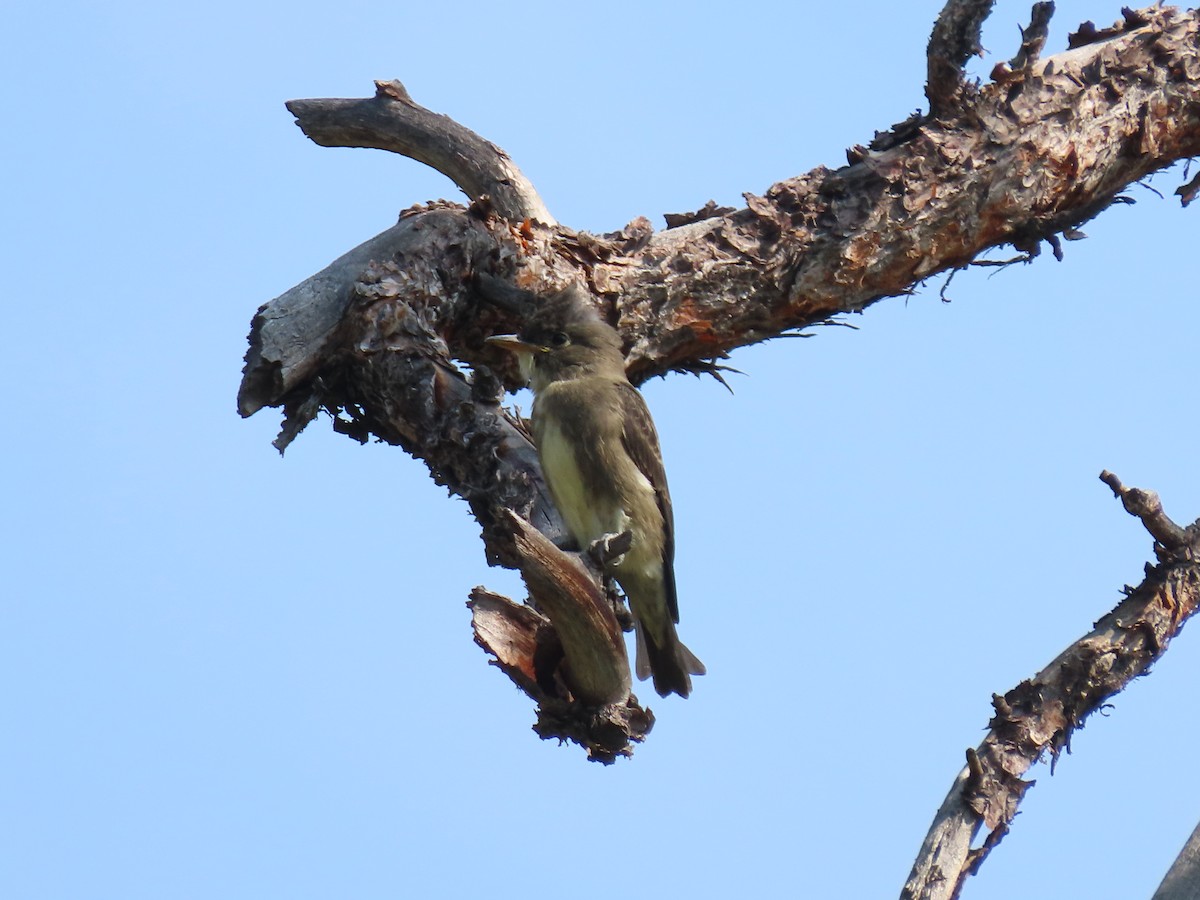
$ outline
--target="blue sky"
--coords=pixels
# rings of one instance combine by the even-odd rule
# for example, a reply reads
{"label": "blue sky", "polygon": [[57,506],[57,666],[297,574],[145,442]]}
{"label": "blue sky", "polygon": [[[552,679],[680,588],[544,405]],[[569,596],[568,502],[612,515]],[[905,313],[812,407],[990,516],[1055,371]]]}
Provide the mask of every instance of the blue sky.
{"label": "blue sky", "polygon": [[[417,100],[505,147],[564,224],[593,231],[722,202],[825,163],[923,105],[924,44],[940,3],[858,3],[851,14],[816,4],[567,7],[551,4],[152,5],[117,2],[20,5],[0,39],[0,87],[8,114],[3,240],[6,348],[0,370],[14,394],[5,420],[4,598],[0,599],[0,895],[23,900],[523,896],[896,896],[935,809],[990,716],[989,698],[1037,671],[1139,581],[1151,541],[1096,478],[1102,467],[1160,494],[1178,522],[1200,516],[1193,368],[1200,316],[1194,296],[1195,213],[1135,186],[1136,204],[1106,211],[1058,262],[959,274],[942,304],[936,284],[853,317],[856,326],[737,352],[733,397],[713,382],[673,376],[645,387],[662,436],[677,515],[681,635],[710,668],[688,701],[650,699],[659,722],[634,759],[605,769],[531,734],[532,709],[472,644],[465,595],[477,583],[520,596],[515,575],[485,567],[474,521],[398,449],[354,444],[315,422],[281,460],[271,446],[277,414],[238,419],[234,403],[249,320],[255,308],[393,222],[399,208],[459,192],[443,177],[389,153],[314,147],[282,106],[287,98],[368,95],[372,79],[401,78]],[[1198,819],[1200,774],[1180,763],[1200,737],[1193,712],[1200,648],[1186,630],[1160,665],[1087,725],[1053,777],[1042,767],[1014,828],[965,896],[1148,896]],[[1029,4],[997,3],[976,73],[1013,54]],[[1083,19],[1115,20],[1119,4],[1060,1],[1050,49]],[[1174,169],[1153,182],[1167,197],[1182,178]]]}

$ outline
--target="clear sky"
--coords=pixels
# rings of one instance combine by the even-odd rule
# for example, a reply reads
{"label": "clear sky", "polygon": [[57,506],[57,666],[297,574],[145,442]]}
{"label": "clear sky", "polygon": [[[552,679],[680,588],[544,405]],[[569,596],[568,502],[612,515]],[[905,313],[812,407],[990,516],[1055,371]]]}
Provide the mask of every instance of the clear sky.
{"label": "clear sky", "polygon": [[[412,202],[461,195],[444,177],[382,151],[320,149],[302,137],[282,103],[289,98],[369,95],[373,79],[401,78],[419,103],[454,117],[510,151],[562,223],[597,232],[739,196],[824,164],[923,105],[924,45],[940,3],[580,5],[537,3],[14,3],[0,38],[0,83],[6,114],[3,240],[5,353],[3,596],[0,600],[0,896],[14,900],[260,900],[264,898],[897,896],[931,817],[991,714],[989,698],[1037,671],[1140,580],[1151,540],[1096,478],[1103,468],[1160,493],[1178,522],[1200,516],[1194,367],[1200,319],[1195,293],[1196,215],[1171,198],[1179,168],[1129,192],[1139,203],[1106,211],[1058,262],[959,274],[942,304],[936,280],[910,299],[883,302],[844,328],[737,352],[733,397],[712,381],[673,376],[645,388],[660,428],[676,511],[682,637],[710,667],[687,702],[639,690],[658,716],[653,736],[631,759],[606,769],[532,735],[533,709],[472,643],[465,596],[476,583],[520,596],[513,573],[487,569],[469,512],[398,449],[353,444],[316,421],[281,460],[271,446],[277,413],[239,420],[234,405],[249,321],[257,307],[388,225]],[[1089,723],[1053,776],[1041,766],[1013,831],[967,889],[967,898],[1148,897],[1200,815],[1197,635],[1186,630],[1162,663]],[[1030,4],[998,2],[978,74],[1014,53]],[[1050,49],[1083,19],[1117,19],[1115,0],[1060,1]]]}

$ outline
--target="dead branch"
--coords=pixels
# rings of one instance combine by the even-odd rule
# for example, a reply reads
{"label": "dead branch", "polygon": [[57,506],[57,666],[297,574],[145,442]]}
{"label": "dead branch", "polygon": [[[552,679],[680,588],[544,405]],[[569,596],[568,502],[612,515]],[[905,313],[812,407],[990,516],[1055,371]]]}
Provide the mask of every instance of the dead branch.
{"label": "dead branch", "polygon": [[312,380],[323,363],[329,339],[337,328],[353,296],[355,282],[373,260],[391,258],[403,252],[418,236],[412,232],[412,221],[399,223],[340,257],[320,272],[261,307],[253,319],[238,398],[238,408],[241,416],[248,416],[269,405],[277,405],[299,385]]}
{"label": "dead branch", "polygon": [[[993,695],[995,714],[989,724],[990,731],[980,745],[967,751],[967,767],[959,774],[934,819],[901,896],[906,900],[950,900],[958,897],[967,876],[973,874],[1008,831],[1024,793],[1035,783],[1020,777],[1047,752],[1055,763],[1063,749],[1069,750],[1071,736],[1091,714],[1159,659],[1185,623],[1200,607],[1200,521],[1184,529],[1167,519],[1154,493],[1124,488],[1116,477],[1105,471],[1101,476],[1154,537],[1159,564],[1147,567],[1145,580],[1095,626],[1036,675],[1001,696]],[[988,831],[982,845],[973,851],[970,844],[982,826]]]}
{"label": "dead branch", "polygon": [[1181,528],[1166,516],[1157,493],[1136,488],[1126,488],[1117,476],[1106,470],[1100,474],[1100,479],[1113,490],[1114,496],[1121,500],[1126,511],[1141,520],[1145,528],[1168,553],[1172,553],[1188,544],[1189,536],[1187,529]]}
{"label": "dead branch", "polygon": [[[1035,27],[1027,30],[1023,68],[977,90],[953,92],[934,118],[917,116],[859,153],[854,164],[834,171],[823,168],[777,184],[736,212],[709,206],[683,224],[657,233],[641,218],[619,232],[596,236],[553,225],[533,191],[504,168],[508,158],[490,143],[413,103],[396,83],[382,84],[373,99],[289,103],[314,141],[330,144],[381,147],[420,158],[451,175],[475,201],[469,208],[443,203],[406,210],[398,224],[260,309],[253,323],[239,403],[243,416],[269,405],[285,407],[284,445],[322,408],[333,416],[334,428],[360,440],[374,436],[403,447],[426,463],[436,480],[467,500],[482,529],[488,561],[520,568],[519,531],[506,517],[511,509],[557,544],[565,537],[519,418],[500,410],[501,387],[517,384],[510,364],[484,345],[486,335],[513,329],[512,313],[488,303],[472,286],[480,272],[541,292],[575,279],[586,284],[626,338],[628,369],[636,382],[671,370],[704,371],[731,349],[831,320],[890,296],[907,294],[928,276],[962,267],[990,248],[1010,243],[1031,259],[1041,243],[1073,229],[1118,200],[1126,186],[1200,149],[1200,20],[1194,12],[1155,8],[1131,14],[1107,32],[1089,31],[1073,50],[1041,60]],[[978,28],[991,5],[963,1],[946,5],[958,22],[938,39],[955,60],[976,51]],[[596,706],[583,707],[572,692],[592,690],[579,682],[567,688],[574,706],[541,707],[560,735],[589,735]],[[632,707],[625,742],[636,739],[645,716]],[[439,156],[442,139],[470,158],[465,164]]]}
{"label": "dead branch", "polygon": [[478,586],[472,591],[469,603],[476,642],[494,658],[493,663],[538,704],[538,714],[534,729],[542,739],[574,742],[583,747],[591,760],[607,764],[632,754],[632,744],[643,741],[653,727],[654,717],[650,710],[642,708],[631,695],[625,702],[591,706],[576,700],[563,690],[559,667],[563,659],[563,648],[549,620],[527,605],[517,603]]}
{"label": "dead branch", "polygon": [[1193,900],[1200,895],[1200,825],[1197,825],[1162,881],[1151,900]]}
{"label": "dead branch", "polygon": [[971,57],[984,54],[980,43],[982,26],[993,7],[995,0],[949,0],[936,20],[927,48],[927,82],[925,92],[930,104],[930,117],[936,118],[953,109],[966,87],[964,68]]}
{"label": "dead branch", "polygon": [[642,708],[631,692],[631,677],[622,631],[610,600],[600,588],[596,576],[574,555],[560,550],[520,517],[508,512],[508,523],[515,533],[521,571],[536,609],[477,587],[470,600],[476,642],[495,658],[495,662],[537,705],[539,713],[535,729],[544,739],[571,740],[583,746],[591,759],[607,764],[632,753],[632,744],[644,740],[654,723],[653,713]]}
{"label": "dead branch", "polygon": [[1021,30],[1022,43],[1017,53],[1008,64],[1010,72],[1028,73],[1040,55],[1048,36],[1048,26],[1055,8],[1053,2],[1038,2],[1033,5],[1030,25]]}
{"label": "dead branch", "polygon": [[[562,551],[519,516],[509,512],[506,523],[516,535],[517,549],[521,556],[521,570],[534,605],[548,616],[561,643],[567,667],[561,676],[573,699],[594,707],[624,702],[629,696],[632,685],[624,638],[612,604],[600,588],[596,574],[588,570],[577,556]],[[548,677],[539,677],[539,683],[546,684]]]}
{"label": "dead branch", "polygon": [[376,96],[366,99],[314,99],[289,101],[286,105],[305,134],[317,144],[328,147],[357,147],[389,150],[422,162],[447,176],[474,201],[488,195],[500,216],[518,222],[529,217],[551,227],[556,223],[535,189],[503,150],[448,117],[431,111],[414,102],[400,81],[376,81]]}
{"label": "dead branch", "polygon": [[[595,236],[560,228],[525,226],[513,246],[511,227],[501,219],[489,222],[495,241],[492,255],[513,260],[492,270],[515,277],[523,287],[549,289],[579,277],[600,297],[619,304],[619,325],[628,339],[630,374],[637,381],[689,366],[786,331],[798,330],[841,313],[857,311],[885,297],[902,295],[933,274],[962,266],[987,250],[1009,243],[1026,252],[1062,230],[1076,228],[1112,204],[1126,187],[1176,161],[1200,153],[1200,54],[1197,13],[1168,8],[1141,11],[1147,25],[1120,28],[1107,38],[1037,62],[1010,82],[989,84],[937,121],[920,120],[904,142],[835,171],[822,168],[773,186],[762,196],[747,194],[747,208],[652,234],[641,221],[614,235]],[[260,318],[334,320],[351,285],[345,280],[324,289],[334,311],[318,314],[300,310],[290,293],[262,309]],[[300,345],[313,346],[301,324],[282,324]],[[247,378],[264,380],[255,368],[275,364],[266,356],[247,369]],[[460,211],[463,233],[476,229],[471,216]]]}

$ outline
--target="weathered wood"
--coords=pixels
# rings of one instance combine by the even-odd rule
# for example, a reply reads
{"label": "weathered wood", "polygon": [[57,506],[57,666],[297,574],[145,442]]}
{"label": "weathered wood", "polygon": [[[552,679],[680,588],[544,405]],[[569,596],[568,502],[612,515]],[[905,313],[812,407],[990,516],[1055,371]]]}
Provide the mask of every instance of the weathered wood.
{"label": "weathered wood", "polygon": [[534,604],[549,617],[560,640],[567,665],[561,676],[575,699],[591,707],[624,702],[630,695],[632,683],[623,633],[611,603],[599,585],[596,574],[589,572],[577,556],[562,551],[524,520],[510,512],[506,522],[516,536],[516,545],[521,557],[520,568]]}
{"label": "weathered wood", "polygon": [[392,151],[419,161],[446,175],[474,201],[488,196],[499,215],[516,222],[529,217],[551,227],[556,223],[535,189],[503,150],[446,116],[432,112],[414,102],[400,81],[376,82],[376,95],[368,99],[309,99],[288,101],[287,106],[306,135],[320,146],[376,148]]}
{"label": "weathered wood", "polygon": [[484,337],[496,331],[495,318],[478,309],[470,292],[473,250],[453,228],[444,231],[429,225],[430,215],[422,215],[424,243],[418,253],[371,265],[358,279],[355,298],[346,310],[339,336],[327,356],[319,377],[309,388],[320,396],[320,404],[335,414],[334,428],[363,442],[372,435],[400,447],[427,463],[436,482],[447,486],[467,501],[480,526],[489,563],[518,567],[522,559],[506,514],[512,509],[558,545],[570,541],[542,479],[535,448],[522,419],[500,406],[501,384],[485,367],[469,376],[451,359],[447,339],[482,346]]}
{"label": "weathered wood", "polygon": [[537,705],[540,714],[535,728],[542,737],[579,742],[593,760],[606,763],[632,754],[632,745],[644,739],[655,719],[631,694],[631,677],[622,630],[609,599],[577,555],[561,551],[520,517],[508,512],[506,518],[515,535],[519,566],[537,611],[477,586],[470,598],[476,642],[495,657],[495,662]]}
{"label": "weathered wood", "polygon": [[1133,182],[1200,150],[1200,13],[1167,8],[1141,10],[1138,28],[1126,22],[1116,36],[1041,60],[1009,82],[988,84],[940,120],[906,125],[907,140],[883,150],[866,150],[854,165],[835,171],[820,169],[771,187],[762,198],[747,194],[748,209],[653,235],[640,250],[588,266],[595,290],[618,298],[622,330],[628,336],[631,377],[639,379],[865,307],[885,297],[902,295],[937,273],[968,265],[985,250],[1007,244],[1036,255],[1040,243],[1099,214]]}
{"label": "weathered wood", "polygon": [[1168,548],[1177,548],[1185,546],[1190,538],[1187,529],[1182,528],[1167,517],[1156,492],[1133,488],[1126,488],[1114,474],[1106,470],[1100,474],[1101,480],[1111,488],[1128,513],[1139,518],[1148,531],[1158,544]]}
{"label": "weathered wood", "polygon": [[1028,73],[1039,57],[1048,37],[1048,26],[1055,8],[1054,2],[1038,2],[1033,5],[1030,25],[1022,30],[1022,43],[1017,53],[1007,66],[1011,72]]}
{"label": "weathered wood", "polygon": [[[1039,4],[1014,61],[978,90],[963,90],[961,65],[977,45],[978,27],[992,4],[975,0],[950,0],[943,34],[934,39],[954,69],[929,75],[939,99],[933,116],[915,116],[850,154],[851,164],[835,171],[822,168],[775,185],[739,210],[708,208],[656,234],[644,218],[611,235],[575,233],[537,212],[536,193],[518,183],[508,196],[503,153],[478,136],[445,138],[471,159],[461,169],[439,149],[437,135],[453,135],[453,122],[417,107],[394,82],[368,100],[294,101],[290,105],[314,140],[328,144],[382,147],[422,159],[452,175],[475,201],[469,209],[447,204],[408,210],[400,223],[261,309],[255,318],[238,407],[246,416],[270,404],[286,408],[282,446],[322,407],[336,414],[333,427],[361,440],[376,436],[404,447],[427,464],[436,480],[467,499],[482,528],[488,560],[516,567],[523,560],[504,510],[512,509],[558,544],[565,539],[520,419],[499,409],[500,385],[515,386],[511,363],[483,345],[486,334],[515,330],[511,312],[491,305],[470,285],[484,271],[539,293],[579,279],[625,337],[629,373],[636,382],[671,370],[704,371],[729,350],[860,310],[885,297],[905,294],[933,275],[971,265],[988,249],[1011,243],[1029,258],[1104,209],[1134,181],[1200,151],[1200,23],[1197,13],[1168,8],[1130,11],[1111,29],[1080,28],[1068,52],[1040,59],[1047,5]],[[542,707],[561,734],[588,734],[586,715]],[[630,706],[634,732],[642,714]]]}
{"label": "weathered wood", "polygon": [[983,23],[991,12],[995,0],[949,0],[935,22],[927,48],[927,80],[925,92],[930,104],[930,115],[935,118],[952,109],[968,86],[963,68],[972,57],[982,55],[983,49],[980,42]]}
{"label": "weathered wood", "polygon": [[633,744],[643,741],[654,724],[653,712],[641,707],[633,696],[621,702],[595,706],[583,703],[563,693],[557,667],[562,658],[562,647],[549,620],[527,605],[517,603],[478,586],[472,593],[469,603],[476,642],[495,658],[494,663],[529,696],[537,702],[538,717],[533,729],[544,739],[575,742],[585,749],[590,759],[605,764],[632,755]]}
{"label": "weathered wood", "polygon": [[355,283],[372,261],[393,258],[422,237],[412,230],[413,221],[402,221],[348,252],[317,273],[260,308],[252,321],[242,381],[238,396],[238,408],[241,416],[248,416],[269,405],[278,405],[287,394],[310,379],[321,365],[328,351],[328,341],[338,326],[353,296]]}
{"label": "weathered wood", "polygon": [[1151,900],[1198,900],[1200,896],[1200,825],[1197,825],[1162,881]]}
{"label": "weathered wood", "polygon": [[514,602],[508,598],[479,586],[472,591],[467,605],[472,612],[472,624],[476,643],[494,657],[493,663],[530,696],[540,690],[538,669],[539,651],[539,632],[547,639],[551,637],[548,620],[530,606]]}
{"label": "weathered wood", "polygon": [[[1004,81],[987,84],[937,121],[923,120],[903,126],[903,141],[889,147],[895,135],[883,135],[851,165],[835,171],[822,168],[773,186],[762,196],[747,195],[748,208],[651,234],[641,222],[616,235],[593,236],[561,228],[525,227],[514,261],[523,286],[550,290],[575,274],[603,301],[617,304],[617,324],[627,339],[630,374],[636,383],[674,369],[688,369],[737,347],[857,311],[885,297],[902,295],[935,274],[967,265],[987,250],[1009,243],[1035,255],[1040,243],[1099,214],[1132,183],[1178,160],[1200,153],[1200,51],[1197,13],[1167,8],[1144,10],[1100,40],[1036,62]],[[287,316],[279,301],[263,308],[259,317],[275,319]],[[249,364],[246,380],[271,382]],[[459,221],[464,233],[476,226],[464,210]],[[329,302],[339,309],[338,291],[332,290]],[[337,318],[336,312],[317,315],[322,322]]]}
{"label": "weathered wood", "polygon": [[907,141],[835,172],[822,169],[777,185],[741,211],[653,234],[620,234],[609,239],[559,230],[531,229],[520,263],[535,268],[525,279],[537,281],[536,267],[567,261],[586,277],[597,294],[620,298],[621,326],[630,343],[631,374],[641,379],[867,305],[883,297],[903,294],[923,278],[969,262],[984,250],[1010,242],[1035,251],[1039,241],[1098,214],[1127,186],[1155,170],[1200,151],[1200,55],[1195,14],[1166,9],[1144,11],[1147,23],[1037,63],[1010,82],[988,84],[946,124],[924,122]]}
{"label": "weathered wood", "polygon": [[[1020,777],[1047,752],[1055,763],[1063,749],[1069,749],[1071,736],[1091,714],[1161,657],[1187,620],[1200,609],[1200,521],[1185,529],[1169,521],[1152,493],[1125,488],[1107,471],[1101,477],[1156,539],[1157,565],[1148,565],[1144,582],[1096,624],[1093,630],[1071,645],[1037,675],[992,700],[996,712],[983,743],[967,751],[967,765],[956,778],[927,835],[901,895],[903,900],[951,900],[958,897],[966,880],[1007,833],[1023,795],[1034,783]],[[971,843],[981,826],[988,832],[980,848],[971,851]]]}

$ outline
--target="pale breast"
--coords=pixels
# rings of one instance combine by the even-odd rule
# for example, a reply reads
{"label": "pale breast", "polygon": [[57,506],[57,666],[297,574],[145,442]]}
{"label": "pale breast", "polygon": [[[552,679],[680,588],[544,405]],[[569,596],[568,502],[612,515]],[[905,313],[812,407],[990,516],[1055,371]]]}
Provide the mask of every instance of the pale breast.
{"label": "pale breast", "polygon": [[627,526],[627,518],[619,503],[588,490],[587,483],[581,474],[575,448],[555,422],[551,420],[538,423],[538,449],[543,471],[557,507],[570,531],[582,548],[606,534],[622,532]]}

